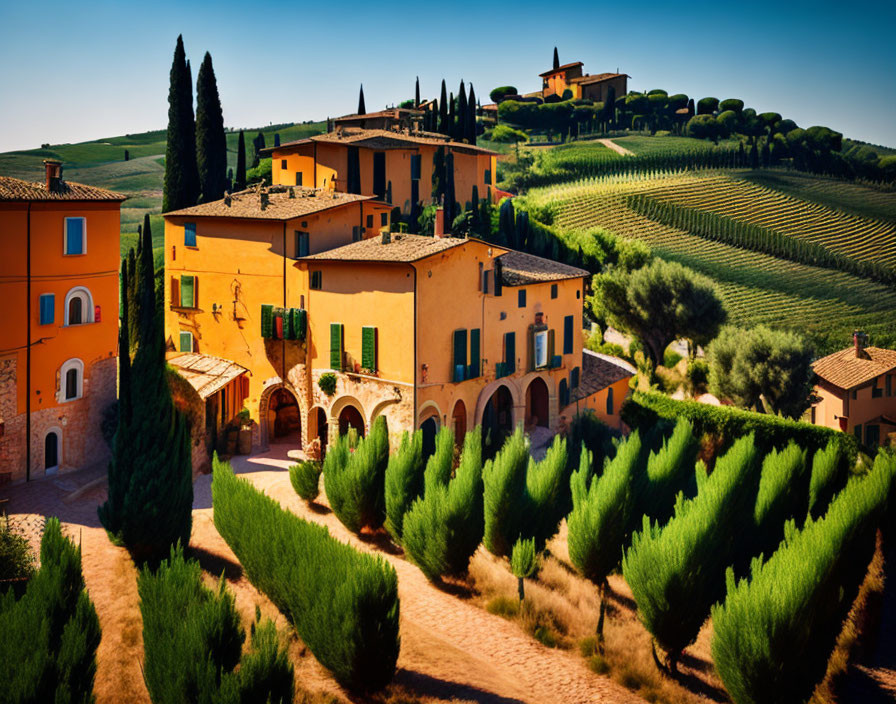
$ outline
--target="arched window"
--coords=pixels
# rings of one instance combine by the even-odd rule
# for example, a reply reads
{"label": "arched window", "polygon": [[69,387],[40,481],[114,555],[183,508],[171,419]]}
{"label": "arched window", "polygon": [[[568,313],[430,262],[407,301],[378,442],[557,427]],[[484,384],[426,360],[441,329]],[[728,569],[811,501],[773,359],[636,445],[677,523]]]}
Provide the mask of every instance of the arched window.
{"label": "arched window", "polygon": [[569,405],[569,392],[568,383],[566,379],[562,379],[559,383],[558,393],[559,399],[560,407],[561,411],[565,406]]}
{"label": "arched window", "polygon": [[61,433],[57,428],[49,431],[45,437],[45,470],[52,470],[58,467],[60,458]]}
{"label": "arched window", "polygon": [[79,286],[73,288],[67,293],[65,298],[64,315],[65,316],[64,325],[68,326],[94,322],[94,306],[91,292],[85,287]]}
{"label": "arched window", "polygon": [[609,387],[608,389],[606,407],[606,413],[611,416],[614,412],[614,401],[613,388]]}
{"label": "arched window", "polygon": [[57,398],[60,403],[75,400],[81,398],[83,394],[83,387],[84,367],[83,363],[80,359],[75,358],[65,361],[60,370],[60,390]]}

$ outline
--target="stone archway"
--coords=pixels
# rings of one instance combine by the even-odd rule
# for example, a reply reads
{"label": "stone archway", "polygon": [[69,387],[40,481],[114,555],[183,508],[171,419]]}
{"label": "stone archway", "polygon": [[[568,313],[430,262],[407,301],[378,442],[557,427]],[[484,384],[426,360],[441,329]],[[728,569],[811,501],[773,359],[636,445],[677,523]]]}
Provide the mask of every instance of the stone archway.
{"label": "stone archway", "polygon": [[500,384],[487,399],[484,405],[481,424],[482,430],[483,455],[486,459],[493,457],[512,433],[515,425],[514,410],[514,400],[510,388],[504,384]]}
{"label": "stone archway", "polygon": [[346,405],[340,412],[337,420],[338,424],[338,431],[340,436],[346,434],[350,429],[354,429],[360,437],[365,437],[365,424],[363,416],[359,410],[352,405]]}
{"label": "stone archway", "polygon": [[326,411],[321,406],[316,406],[311,408],[308,414],[308,422],[307,439],[310,441],[314,439],[318,440],[320,445],[321,457],[325,453],[328,441],[328,423]]}
{"label": "stone archway", "polygon": [[462,447],[467,429],[467,413],[466,406],[463,400],[458,400],[455,405],[452,414],[452,424],[455,435],[455,444]]}
{"label": "stone archway", "polygon": [[302,407],[297,393],[292,388],[280,383],[271,385],[263,390],[259,405],[259,421],[262,447],[268,447],[271,443],[286,442],[295,443],[298,447],[302,447]]}
{"label": "stone archway", "polygon": [[366,416],[363,405],[354,396],[342,395],[331,404],[328,421],[328,430],[330,434],[330,441],[334,441],[338,437],[348,432],[349,427],[355,428],[361,438],[366,434]]}
{"label": "stone archway", "polygon": [[550,412],[549,393],[547,385],[542,378],[536,377],[529,384],[526,389],[525,398],[525,426],[537,426],[550,427]]}

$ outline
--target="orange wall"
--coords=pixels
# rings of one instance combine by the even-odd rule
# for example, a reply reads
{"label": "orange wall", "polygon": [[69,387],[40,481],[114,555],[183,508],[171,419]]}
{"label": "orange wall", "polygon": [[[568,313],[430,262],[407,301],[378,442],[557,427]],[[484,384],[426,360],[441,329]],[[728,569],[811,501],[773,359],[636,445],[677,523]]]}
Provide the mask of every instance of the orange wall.
{"label": "orange wall", "polygon": [[[864,442],[866,424],[882,415],[896,418],[896,373],[891,373],[891,396],[886,395],[886,375],[879,376],[876,381],[882,395],[874,399],[872,393],[873,384],[869,383],[853,391],[845,391],[823,383],[816,385],[815,392],[822,400],[815,407],[815,424],[821,425],[840,430],[839,416],[849,416],[845,432],[854,433],[857,425],[862,425],[862,441]],[[880,431],[881,444],[887,443],[887,433],[892,431],[892,427],[882,425]]]}
{"label": "orange wall", "polygon": [[[621,406],[631,391],[629,384],[631,379],[627,378],[616,382],[609,387],[601,390],[597,393],[573,403],[561,410],[561,415],[565,416],[564,422],[570,423],[577,413],[592,410],[599,419],[611,427],[621,429],[623,424],[619,414]],[[607,413],[607,401],[610,389],[613,389],[613,399],[612,414]]]}
{"label": "orange wall", "polygon": [[[111,203],[58,201],[33,203],[31,209],[31,338],[33,343],[31,361],[32,410],[58,406],[56,394],[59,389],[57,375],[63,362],[78,357],[84,363],[85,379],[90,380],[90,368],[93,363],[116,355],[118,328],[118,278],[120,247],[120,203]],[[27,333],[26,255],[27,227],[26,204],[0,202],[0,295],[4,301],[5,310],[0,327],[0,355],[14,353],[18,355],[18,369],[24,373],[26,358],[25,346]],[[94,306],[101,307],[101,321],[66,327],[64,323],[64,305],[66,294],[77,285],[90,290]],[[63,255],[64,217],[84,217],[86,221],[86,255]],[[40,326],[40,295],[48,293],[55,294],[54,323]],[[25,412],[26,383],[18,383],[18,413]]]}

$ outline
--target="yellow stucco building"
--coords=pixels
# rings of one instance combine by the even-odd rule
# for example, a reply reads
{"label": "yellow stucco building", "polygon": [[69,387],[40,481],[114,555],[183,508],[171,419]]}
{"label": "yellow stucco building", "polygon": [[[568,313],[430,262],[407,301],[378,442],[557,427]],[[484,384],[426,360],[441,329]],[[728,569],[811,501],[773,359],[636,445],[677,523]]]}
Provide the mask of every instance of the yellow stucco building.
{"label": "yellow stucco building", "polygon": [[274,186],[166,214],[166,332],[170,362],[180,369],[206,403],[205,423],[211,437],[244,406],[252,416],[256,448],[281,439],[303,447],[316,438],[323,447],[351,425],[364,434],[378,415],[386,415],[392,435],[422,426],[429,437],[442,425],[452,425],[460,438],[472,426],[483,423],[496,441],[518,424],[557,430],[578,410],[591,409],[616,428],[632,371],[616,360],[582,351],[583,270],[477,240],[441,236],[442,218],[437,216],[437,237],[389,233],[389,204],[371,197],[320,189]]}

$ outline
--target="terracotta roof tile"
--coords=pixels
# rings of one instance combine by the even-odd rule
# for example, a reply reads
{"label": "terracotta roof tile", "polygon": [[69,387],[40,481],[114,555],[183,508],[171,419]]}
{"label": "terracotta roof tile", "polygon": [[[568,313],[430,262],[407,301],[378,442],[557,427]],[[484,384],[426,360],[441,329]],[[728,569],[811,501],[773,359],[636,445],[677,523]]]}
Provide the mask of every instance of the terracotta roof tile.
{"label": "terracotta roof tile", "polygon": [[124,201],[127,196],[108,190],[75,182],[61,181],[57,190],[48,191],[43,183],[36,183],[5,176],[0,176],[0,201]]}
{"label": "terracotta roof tile", "polygon": [[[344,193],[328,190],[282,186],[270,186],[263,189],[252,188],[232,194],[227,198],[165,213],[164,216],[219,217],[272,220],[286,220],[307,215],[361,201],[373,200],[375,196],[366,196]],[[267,193],[268,204],[262,209],[262,193]]]}
{"label": "terracotta roof tile", "polygon": [[411,108],[393,108],[369,113],[359,113],[346,115],[332,120],[337,123],[341,121],[356,121],[362,118],[370,118],[389,117],[398,118],[404,115],[409,115],[422,116],[424,111]]}
{"label": "terracotta roof tile", "polygon": [[450,237],[437,238],[419,235],[393,233],[389,244],[383,244],[381,237],[375,237],[302,258],[304,260],[335,261],[371,261],[409,263],[414,262],[464,244],[470,240]]}
{"label": "terracotta roof tile", "polygon": [[540,77],[544,77],[558,73],[574,67],[581,66],[583,65],[583,62],[575,62],[569,63],[562,65],[557,68],[539,74]]}
{"label": "terracotta roof tile", "polygon": [[442,134],[428,132],[410,133],[383,129],[365,129],[348,127],[341,130],[316,135],[262,150],[266,154],[314,142],[327,143],[349,144],[377,149],[406,148],[410,145],[450,146],[453,150],[461,152],[494,155],[498,152],[469,144],[451,141]]}
{"label": "terracotta roof tile", "polygon": [[499,256],[502,266],[502,281],[505,286],[517,286],[543,282],[555,281],[590,276],[587,271],[552,260],[517,251],[511,251]]}
{"label": "terracotta roof tile", "polygon": [[855,347],[850,347],[820,359],[813,364],[813,369],[819,377],[840,388],[848,390],[861,385],[885,373],[896,369],[896,350],[872,347],[865,347],[868,359],[856,357]]}
{"label": "terracotta roof tile", "polygon": [[600,73],[602,74],[588,75],[571,79],[570,82],[574,84],[585,85],[602,82],[608,80],[619,77],[631,78],[627,74],[613,73]]}
{"label": "terracotta roof tile", "polygon": [[604,389],[621,380],[633,377],[637,372],[628,362],[612,356],[593,352],[589,350],[583,350],[583,354],[579,385],[576,389],[570,390],[570,403],[587,397]]}
{"label": "terracotta roof tile", "polygon": [[194,353],[189,353],[171,359],[167,362],[175,367],[180,375],[185,378],[198,393],[202,399],[206,399],[235,379],[249,370],[231,361],[213,356]]}

